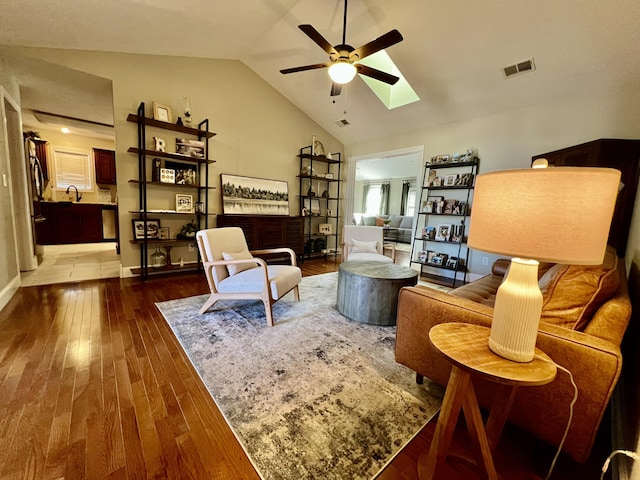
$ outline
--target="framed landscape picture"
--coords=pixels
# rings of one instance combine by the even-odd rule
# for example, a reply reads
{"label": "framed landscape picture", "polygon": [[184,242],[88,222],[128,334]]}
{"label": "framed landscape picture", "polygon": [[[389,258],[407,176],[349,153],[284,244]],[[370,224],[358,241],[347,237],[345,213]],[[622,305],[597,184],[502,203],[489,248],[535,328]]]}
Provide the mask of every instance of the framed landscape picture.
{"label": "framed landscape picture", "polygon": [[289,215],[288,183],[283,181],[255,178],[225,174],[221,174],[222,196],[223,214],[275,215]]}
{"label": "framed landscape picture", "polygon": [[140,219],[133,219],[132,222],[133,236],[134,240],[142,240],[146,237],[148,239],[159,239],[160,219],[147,219],[146,232],[146,236],[145,234],[144,221]]}

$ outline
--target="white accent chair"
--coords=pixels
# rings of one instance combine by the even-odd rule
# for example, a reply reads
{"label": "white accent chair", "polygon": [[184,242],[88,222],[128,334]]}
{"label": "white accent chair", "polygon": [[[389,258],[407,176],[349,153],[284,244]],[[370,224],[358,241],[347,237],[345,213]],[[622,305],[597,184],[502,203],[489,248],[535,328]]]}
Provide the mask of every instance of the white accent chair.
{"label": "white accent chair", "polygon": [[[201,315],[219,300],[228,299],[258,299],[263,301],[268,325],[273,327],[272,304],[293,289],[296,301],[300,300],[298,286],[302,277],[300,268],[296,266],[296,254],[291,248],[280,248],[249,251],[243,231],[239,226],[199,230],[196,235],[198,245],[211,295],[199,311]],[[262,259],[251,255],[270,254],[276,253],[290,254],[291,265],[269,265]]]}
{"label": "white accent chair", "polygon": [[[351,225],[345,225],[343,231],[343,261],[375,261],[387,263],[395,263],[395,245],[388,243],[384,243],[384,236],[383,227]],[[385,250],[390,250],[390,257],[384,254]]]}

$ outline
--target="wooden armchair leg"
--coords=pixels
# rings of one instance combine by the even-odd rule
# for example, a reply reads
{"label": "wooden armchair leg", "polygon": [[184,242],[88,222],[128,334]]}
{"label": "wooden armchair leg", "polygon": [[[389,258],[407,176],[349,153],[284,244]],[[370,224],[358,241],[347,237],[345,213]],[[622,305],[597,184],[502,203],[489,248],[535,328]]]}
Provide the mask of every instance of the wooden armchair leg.
{"label": "wooden armchair leg", "polygon": [[274,326],[273,318],[272,307],[271,303],[268,301],[264,301],[265,311],[266,315],[267,323],[270,326]]}
{"label": "wooden armchair leg", "polygon": [[300,300],[299,290],[298,286],[295,286],[294,289],[294,295],[295,301],[299,302]]}
{"label": "wooden armchair leg", "polygon": [[217,302],[218,298],[217,298],[213,295],[212,294],[209,298],[201,308],[199,311],[199,314],[203,314],[212,306]]}

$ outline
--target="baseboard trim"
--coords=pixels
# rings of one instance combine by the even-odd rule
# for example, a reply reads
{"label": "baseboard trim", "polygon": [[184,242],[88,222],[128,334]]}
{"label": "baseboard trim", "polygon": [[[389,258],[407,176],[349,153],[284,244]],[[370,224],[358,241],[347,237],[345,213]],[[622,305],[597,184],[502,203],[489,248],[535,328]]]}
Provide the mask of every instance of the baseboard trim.
{"label": "baseboard trim", "polygon": [[0,291],[0,310],[4,309],[4,308],[15,294],[21,286],[21,278],[19,273],[17,276],[12,279],[2,291]]}

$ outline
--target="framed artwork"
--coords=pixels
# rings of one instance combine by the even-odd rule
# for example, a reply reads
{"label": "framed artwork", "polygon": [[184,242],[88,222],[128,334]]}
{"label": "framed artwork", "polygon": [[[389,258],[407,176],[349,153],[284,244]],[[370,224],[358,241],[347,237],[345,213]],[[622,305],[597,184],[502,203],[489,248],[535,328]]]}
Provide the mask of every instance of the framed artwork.
{"label": "framed artwork", "polygon": [[170,239],[170,228],[168,227],[160,227],[159,230],[158,235],[158,239],[162,240],[166,240]]}
{"label": "framed artwork", "polygon": [[193,213],[194,209],[193,200],[193,196],[188,194],[176,194],[176,212],[181,213]]}
{"label": "framed artwork", "polygon": [[221,174],[223,214],[273,215],[289,215],[288,183],[284,181],[273,180],[225,174]]}
{"label": "framed artwork", "polygon": [[166,168],[160,168],[160,182],[163,183],[175,183],[175,170]]}
{"label": "framed artwork", "polygon": [[142,240],[146,238],[149,239],[159,239],[160,219],[147,219],[146,232],[144,226],[144,220],[140,219],[132,219],[132,223],[133,235],[134,240]]}
{"label": "framed artwork", "polygon": [[153,119],[161,121],[171,123],[173,123],[172,115],[170,107],[166,106],[154,101],[152,102],[153,108]]}
{"label": "framed artwork", "polygon": [[320,203],[319,199],[304,198],[303,201],[303,217],[306,211],[306,215],[319,216],[320,214]]}

